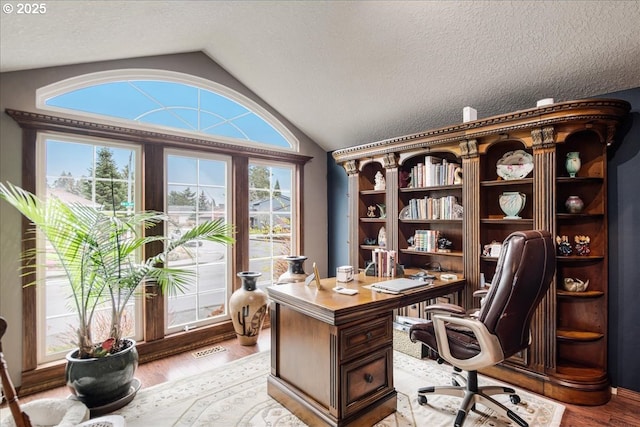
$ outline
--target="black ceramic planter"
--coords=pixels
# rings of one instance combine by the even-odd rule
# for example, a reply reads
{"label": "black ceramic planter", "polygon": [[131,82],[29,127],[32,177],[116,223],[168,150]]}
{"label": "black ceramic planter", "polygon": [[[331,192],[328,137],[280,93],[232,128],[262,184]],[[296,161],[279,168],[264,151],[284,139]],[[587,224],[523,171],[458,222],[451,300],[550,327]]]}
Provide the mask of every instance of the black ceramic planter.
{"label": "black ceramic planter", "polygon": [[94,408],[110,404],[119,401],[123,401],[131,392],[134,374],[138,364],[138,355],[135,340],[126,340],[130,344],[123,350],[115,354],[106,357],[86,359],[79,359],[75,357],[77,350],[68,353],[66,357],[67,362],[65,374],[67,386],[71,389],[78,399],[90,408]]}

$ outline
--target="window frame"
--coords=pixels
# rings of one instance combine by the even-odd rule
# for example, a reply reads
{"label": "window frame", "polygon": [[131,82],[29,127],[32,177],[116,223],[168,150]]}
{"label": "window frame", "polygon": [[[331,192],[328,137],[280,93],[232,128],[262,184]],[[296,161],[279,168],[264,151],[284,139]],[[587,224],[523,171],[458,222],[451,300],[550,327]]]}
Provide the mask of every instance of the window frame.
{"label": "window frame", "polygon": [[[312,157],[291,152],[285,152],[252,146],[239,146],[213,140],[159,132],[152,130],[125,127],[108,123],[75,119],[59,116],[8,109],[6,113],[22,128],[22,188],[32,192],[36,192],[36,145],[38,134],[42,132],[57,132],[69,137],[78,136],[112,140],[141,145],[142,154],[142,209],[164,210],[164,173],[155,166],[163,163],[164,148],[185,148],[232,156],[232,175],[233,189],[231,218],[238,232],[235,243],[232,248],[233,290],[240,288],[240,283],[235,274],[248,268],[248,257],[244,256],[248,249],[248,225],[248,166],[250,158],[289,163],[295,165],[294,179],[297,190],[297,202],[291,213],[299,218],[296,224],[297,247],[292,249],[302,254],[304,247],[303,219],[304,191],[304,166]],[[137,344],[141,362],[148,361],[215,343],[235,336],[231,320],[166,337],[164,333],[164,297],[158,295],[152,284],[145,291],[143,340]],[[37,286],[26,286],[22,290],[23,318],[23,357],[21,393],[26,394],[41,391],[64,383],[64,360],[39,366],[37,360],[36,331],[37,322],[36,311]],[[31,227],[28,220],[22,216],[22,235],[26,236]],[[158,245],[150,244],[145,250],[145,256],[161,251]],[[34,281],[34,273],[22,276],[23,286]],[[21,249],[33,248],[33,240],[24,240]]]}
{"label": "window frame", "polygon": [[[297,205],[297,199],[299,192],[296,186],[296,181],[295,176],[296,172],[295,168],[292,168],[291,173],[291,181],[290,210],[289,214],[291,217],[291,244],[290,251],[291,253],[279,256],[275,256],[273,255],[269,257],[273,266],[280,258],[284,263],[284,257],[291,255],[297,255],[301,253],[296,244],[299,238],[297,233],[298,227],[297,223],[301,219],[296,215],[295,208]],[[270,168],[287,168],[291,167],[291,164],[282,162],[251,159],[249,159],[249,168],[253,165],[258,166],[262,166]],[[258,278],[258,287],[264,287],[263,283],[269,280],[265,277]],[[272,218],[274,214],[270,206],[269,214]],[[247,232],[250,238],[250,224],[248,224]],[[269,192],[272,193],[273,189],[269,188]],[[251,213],[248,209],[248,214],[250,217]],[[275,276],[274,280],[278,280]],[[273,242],[271,247],[273,248]]]}
{"label": "window frame", "polygon": [[[47,151],[46,142],[49,140],[98,146],[130,149],[135,152],[135,171],[142,171],[141,149],[139,145],[116,140],[64,134],[64,133],[43,131],[38,133],[36,137],[36,170],[46,171]],[[45,310],[46,292],[36,292],[37,301],[36,306],[37,325],[36,329],[38,362],[43,363],[59,360],[61,354],[67,351],[49,354],[46,351],[46,338],[44,328],[47,320]],[[44,253],[40,249],[44,249],[44,237],[39,234],[35,243],[38,247],[36,258],[36,276],[44,279],[45,264],[43,259]],[[142,336],[142,326],[143,322],[141,302],[136,298],[135,310],[136,322],[135,334],[132,338],[139,340]],[[47,188],[46,181],[47,175],[35,172],[36,184],[36,195],[41,198],[45,198]],[[135,179],[135,205],[140,205],[142,189],[141,179]],[[143,173],[139,172],[136,177],[141,178]],[[44,286],[44,282],[37,285]]]}
{"label": "window frame", "polygon": [[[168,188],[169,182],[167,177],[169,156],[173,156],[186,157],[198,159],[221,161],[226,164],[225,179],[229,193],[225,199],[225,214],[227,218],[231,218],[232,213],[231,208],[231,196],[234,192],[231,172],[232,172],[233,159],[227,155],[222,155],[215,153],[192,150],[179,149],[175,148],[166,148],[164,151],[164,185],[165,190]],[[203,319],[197,320],[184,326],[169,326],[169,313],[166,309],[165,318],[165,334],[169,335],[183,330],[187,331],[193,327],[199,327],[206,326],[230,320],[230,316],[228,312],[228,304],[225,304],[225,314],[212,321],[207,321]],[[232,246],[227,244],[226,253],[226,272],[229,282],[226,291],[226,298],[227,302],[233,290],[234,279],[232,265]],[[168,205],[165,199],[165,205],[164,212],[168,212]],[[168,308],[168,296],[165,296],[165,300],[166,308]]]}

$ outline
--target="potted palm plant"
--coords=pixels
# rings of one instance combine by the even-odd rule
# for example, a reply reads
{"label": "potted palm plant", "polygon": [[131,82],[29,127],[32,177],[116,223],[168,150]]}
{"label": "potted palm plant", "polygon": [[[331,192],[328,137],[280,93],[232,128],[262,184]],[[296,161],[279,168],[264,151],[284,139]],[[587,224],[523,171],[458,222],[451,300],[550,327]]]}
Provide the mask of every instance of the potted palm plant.
{"label": "potted palm plant", "polygon": [[[155,211],[117,213],[115,209],[105,210],[76,203],[66,203],[55,197],[49,197],[43,200],[16,185],[0,183],[0,196],[31,221],[38,230],[45,236],[64,270],[72,294],[71,303],[78,316],[77,348],[67,355],[66,382],[89,408],[101,406],[121,399],[129,393],[138,359],[134,341],[123,337],[123,318],[127,302],[148,282],[156,283],[161,292],[170,294],[182,291],[194,277],[194,270],[168,267],[166,263],[170,254],[177,249],[204,240],[225,244],[233,243],[233,227],[222,220],[206,221],[179,235],[144,235],[144,230],[168,220],[167,214]],[[92,323],[96,309],[105,303],[111,308],[109,339],[96,343],[92,338]],[[139,262],[139,256],[144,247],[153,242],[161,242],[164,250]],[[36,249],[21,254],[25,259],[33,259]]]}

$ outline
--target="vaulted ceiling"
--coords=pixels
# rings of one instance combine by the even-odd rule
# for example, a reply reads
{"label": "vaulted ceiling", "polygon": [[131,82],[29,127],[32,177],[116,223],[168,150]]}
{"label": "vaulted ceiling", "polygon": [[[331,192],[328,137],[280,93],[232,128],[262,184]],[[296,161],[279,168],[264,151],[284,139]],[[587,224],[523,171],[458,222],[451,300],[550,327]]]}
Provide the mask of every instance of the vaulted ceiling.
{"label": "vaulted ceiling", "polygon": [[88,62],[184,52],[203,51],[328,151],[461,122],[463,106],[471,106],[478,110],[478,118],[534,107],[538,99],[550,97],[560,101],[583,98],[640,86],[640,1],[48,1],[44,15],[17,14],[17,2],[3,1],[3,11],[0,15],[0,70],[4,72]]}

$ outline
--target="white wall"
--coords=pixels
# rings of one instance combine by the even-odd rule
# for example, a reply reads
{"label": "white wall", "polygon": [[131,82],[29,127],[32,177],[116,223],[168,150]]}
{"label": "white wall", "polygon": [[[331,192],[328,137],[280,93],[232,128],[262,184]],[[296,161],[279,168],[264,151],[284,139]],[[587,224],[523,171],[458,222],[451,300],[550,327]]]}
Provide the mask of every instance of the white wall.
{"label": "white wall", "polygon": [[[6,108],[35,112],[35,91],[39,88],[67,78],[89,73],[114,69],[139,68],[169,70],[197,76],[222,84],[252,99],[270,112],[291,130],[300,142],[300,154],[314,157],[304,167],[304,229],[305,255],[312,261],[317,263],[322,276],[326,278],[327,264],[327,205],[326,152],[251,91],[203,53],[191,53],[95,63],[7,73],[0,73],[0,181],[21,185],[21,144],[22,132],[18,125],[4,112]],[[0,203],[0,315],[7,319],[9,328],[3,342],[3,349],[15,383],[20,384],[22,341],[22,323],[21,290],[18,272],[21,243],[20,224],[20,215],[6,203]]]}

